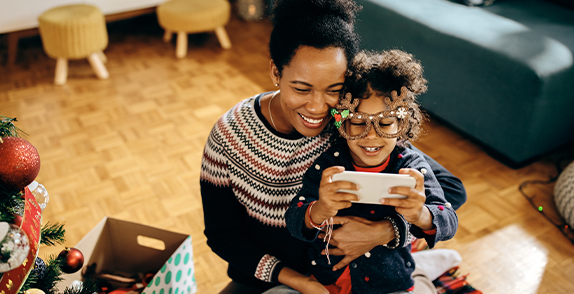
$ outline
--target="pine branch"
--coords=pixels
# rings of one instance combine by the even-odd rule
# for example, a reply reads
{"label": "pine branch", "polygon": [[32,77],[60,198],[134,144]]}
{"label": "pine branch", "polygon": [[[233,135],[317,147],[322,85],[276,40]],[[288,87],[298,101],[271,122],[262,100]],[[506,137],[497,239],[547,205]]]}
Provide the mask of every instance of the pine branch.
{"label": "pine branch", "polygon": [[41,228],[41,244],[49,246],[52,246],[56,244],[63,244],[65,241],[65,233],[64,224],[57,223],[53,224],[48,222]]}
{"label": "pine branch", "polygon": [[23,193],[22,192],[12,193],[8,193],[1,190],[2,189],[0,186],[0,221],[11,223],[14,218],[16,212],[16,208],[21,207],[23,210],[25,203],[22,197]]}
{"label": "pine branch", "polygon": [[46,294],[57,294],[58,291],[56,287],[57,283],[63,279],[62,274],[61,267],[63,260],[57,257],[57,255],[53,254],[48,257],[46,263],[46,268],[44,276],[41,280],[38,280],[35,284],[30,287],[35,288],[42,290]]}
{"label": "pine branch", "polygon": [[88,294],[99,293],[100,290],[98,284],[92,279],[85,278],[81,286],[68,287],[64,290],[64,294]]}
{"label": "pine branch", "polygon": [[33,271],[31,271],[31,272],[25,281],[20,290],[21,291],[17,292],[21,294],[24,293],[28,290],[33,288],[33,287],[37,282],[37,274]]}
{"label": "pine branch", "polygon": [[[11,118],[4,116],[0,115],[0,138],[2,137],[19,137],[19,133],[21,133],[25,134],[25,133],[14,125],[13,122],[17,122],[17,118]],[[0,139],[0,143],[2,143],[1,139]]]}

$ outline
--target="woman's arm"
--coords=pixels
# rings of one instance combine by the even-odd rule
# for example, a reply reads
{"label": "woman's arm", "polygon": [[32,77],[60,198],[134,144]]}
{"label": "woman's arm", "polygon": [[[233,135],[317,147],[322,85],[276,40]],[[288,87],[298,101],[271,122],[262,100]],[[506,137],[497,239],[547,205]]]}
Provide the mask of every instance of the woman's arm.
{"label": "woman's arm", "polygon": [[303,294],[329,294],[329,291],[315,279],[311,277],[303,275],[289,268],[285,267],[281,271],[278,276],[279,282],[292,288],[298,291]]}
{"label": "woman's arm", "polygon": [[[395,239],[395,231],[390,221],[386,220],[380,221],[370,221],[363,218],[351,216],[333,217],[334,225],[341,225],[338,229],[333,230],[330,242],[331,245],[336,246],[336,248],[329,249],[329,254],[334,255],[344,255],[345,257],[337,264],[333,268],[334,271],[342,268],[358,257],[372,250],[374,247],[387,244]],[[322,233],[318,237],[323,239],[326,234]]]}
{"label": "woman's arm", "polygon": [[230,186],[227,165],[227,153],[218,140],[217,131],[215,127],[206,144],[202,161],[200,181],[205,227],[205,234],[207,238],[207,243],[213,252],[229,263],[234,269],[242,271],[247,276],[255,277],[265,282],[276,282],[283,265],[278,259],[269,254],[257,244],[256,240],[249,238],[246,232],[246,223],[247,213],[245,208],[236,198]]}

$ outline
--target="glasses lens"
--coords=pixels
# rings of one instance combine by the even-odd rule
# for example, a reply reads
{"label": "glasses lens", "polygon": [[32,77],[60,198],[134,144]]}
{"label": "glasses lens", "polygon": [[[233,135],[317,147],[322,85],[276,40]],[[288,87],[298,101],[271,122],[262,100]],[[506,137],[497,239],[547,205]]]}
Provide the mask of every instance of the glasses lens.
{"label": "glasses lens", "polygon": [[381,132],[382,131],[384,133],[391,134],[396,132],[397,119],[394,117],[388,117],[380,120],[378,126]]}
{"label": "glasses lens", "polygon": [[346,120],[344,123],[344,127],[345,133],[349,136],[358,136],[362,134],[365,130],[367,127],[367,122],[363,120],[357,119],[349,119],[351,120]]}

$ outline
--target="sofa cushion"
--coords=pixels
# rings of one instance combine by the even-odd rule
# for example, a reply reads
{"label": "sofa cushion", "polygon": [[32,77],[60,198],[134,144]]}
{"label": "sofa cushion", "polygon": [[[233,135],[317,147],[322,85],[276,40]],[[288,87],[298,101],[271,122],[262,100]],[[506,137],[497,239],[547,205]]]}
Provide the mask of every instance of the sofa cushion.
{"label": "sofa cushion", "polygon": [[527,0],[501,0],[488,7],[471,7],[443,0],[363,0],[358,2],[365,7],[360,14],[357,29],[363,40],[363,48],[377,50],[399,48],[413,54],[422,62],[429,85],[429,91],[420,97],[421,104],[427,111],[488,147],[512,165],[517,165],[574,140],[574,92],[574,12],[543,1]]}

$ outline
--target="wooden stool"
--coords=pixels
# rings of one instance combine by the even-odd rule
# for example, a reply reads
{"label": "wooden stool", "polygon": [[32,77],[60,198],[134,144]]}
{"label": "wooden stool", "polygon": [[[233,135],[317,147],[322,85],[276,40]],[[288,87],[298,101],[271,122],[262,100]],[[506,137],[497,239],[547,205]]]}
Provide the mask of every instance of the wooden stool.
{"label": "wooden stool", "polygon": [[185,57],[187,53],[187,34],[211,31],[215,31],[220,44],[225,49],[231,48],[231,43],[223,26],[229,21],[230,13],[230,3],[226,0],[172,0],[161,4],[157,8],[157,15],[160,26],[165,29],[164,41],[169,42],[173,33],[177,32],[176,57],[181,58]]}
{"label": "wooden stool", "polygon": [[70,5],[53,8],[41,14],[38,19],[39,23],[39,29],[44,49],[48,56],[57,60],[54,83],[57,85],[63,85],[67,82],[68,59],[78,59],[87,58],[98,78],[103,79],[107,79],[109,75],[103,63],[107,61],[102,51],[107,47],[108,41],[105,19],[100,10],[96,7],[88,5]]}

